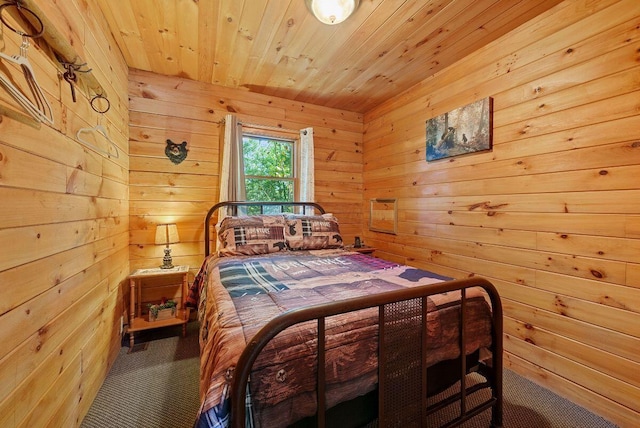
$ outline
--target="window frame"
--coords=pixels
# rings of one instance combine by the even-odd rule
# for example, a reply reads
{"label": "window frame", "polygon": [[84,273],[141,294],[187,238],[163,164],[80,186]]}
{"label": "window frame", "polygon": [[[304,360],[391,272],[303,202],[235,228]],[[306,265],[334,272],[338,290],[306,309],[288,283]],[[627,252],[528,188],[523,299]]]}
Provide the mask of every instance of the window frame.
{"label": "window frame", "polygon": [[300,169],[300,138],[298,134],[273,132],[257,129],[251,129],[243,129],[242,136],[242,144],[241,151],[243,164],[245,159],[244,148],[244,141],[245,137],[252,137],[258,139],[276,141],[291,144],[292,148],[291,157],[292,155],[292,177],[259,176],[245,175],[245,193],[246,191],[246,180],[250,178],[272,180],[289,181],[293,181],[293,201],[299,200],[300,191],[300,179],[299,175]]}

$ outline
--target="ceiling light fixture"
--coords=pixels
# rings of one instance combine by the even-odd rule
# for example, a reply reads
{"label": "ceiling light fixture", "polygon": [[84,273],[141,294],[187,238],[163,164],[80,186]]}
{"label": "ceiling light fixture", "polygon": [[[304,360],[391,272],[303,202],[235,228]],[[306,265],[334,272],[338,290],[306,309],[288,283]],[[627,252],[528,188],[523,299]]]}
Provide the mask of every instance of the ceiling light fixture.
{"label": "ceiling light fixture", "polygon": [[359,6],[360,0],[305,0],[306,5],[313,15],[321,22],[325,24],[332,25],[338,24],[346,20],[357,8]]}

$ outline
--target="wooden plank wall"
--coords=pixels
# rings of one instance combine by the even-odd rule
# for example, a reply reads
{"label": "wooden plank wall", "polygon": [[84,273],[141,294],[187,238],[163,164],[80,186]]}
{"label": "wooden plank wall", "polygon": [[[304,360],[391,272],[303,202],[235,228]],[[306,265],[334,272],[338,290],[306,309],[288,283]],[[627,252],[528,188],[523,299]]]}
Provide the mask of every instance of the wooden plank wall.
{"label": "wooden plank wall", "polygon": [[[164,222],[177,222],[181,242],[171,246],[174,264],[189,264],[194,271],[199,268],[204,256],[204,217],[209,208],[217,202],[219,187],[220,142],[224,129],[220,123],[229,112],[233,113],[244,123],[294,130],[310,127],[314,127],[316,200],[339,217],[345,240],[353,241],[353,237],[361,233],[362,217],[360,210],[362,203],[362,115],[330,108],[320,107],[174,77],[169,77],[131,69],[129,82],[131,117],[130,136],[130,206],[131,262],[132,268],[150,267],[161,263],[163,252],[162,247],[153,245],[155,225]],[[186,140],[189,151],[187,160],[175,166],[164,154],[167,139],[178,144]]]}
{"label": "wooden plank wall", "polygon": [[[367,242],[379,248],[378,255],[456,277],[482,275],[498,286],[505,309],[505,365],[625,428],[637,425],[640,413],[640,210],[640,3],[636,0],[567,0],[552,10],[371,111],[365,114],[364,157],[364,198],[399,198],[399,235],[365,232]],[[494,151],[427,163],[425,159],[425,120],[487,96],[494,97]]]}
{"label": "wooden plank wall", "polygon": [[[78,0],[58,1],[38,0],[35,4],[88,65],[107,95],[112,107],[102,118],[92,110],[86,93],[79,89],[77,103],[72,101],[68,84],[61,77],[61,68],[46,44],[36,39],[28,50],[28,57],[53,109],[54,125],[33,126],[10,117],[25,117],[15,102],[0,88],[1,104],[19,115],[0,116],[0,282],[2,293],[0,316],[0,427],[78,426],[94,398],[120,348],[121,285],[129,272],[128,127],[127,68],[108,31],[99,10],[92,1]],[[108,158],[79,144],[75,139],[78,128],[93,126],[101,122],[120,149],[120,158]],[[0,49],[9,55],[17,52],[22,39],[4,27],[0,36]],[[9,72],[17,82],[25,82],[20,72],[1,60],[3,73]]]}

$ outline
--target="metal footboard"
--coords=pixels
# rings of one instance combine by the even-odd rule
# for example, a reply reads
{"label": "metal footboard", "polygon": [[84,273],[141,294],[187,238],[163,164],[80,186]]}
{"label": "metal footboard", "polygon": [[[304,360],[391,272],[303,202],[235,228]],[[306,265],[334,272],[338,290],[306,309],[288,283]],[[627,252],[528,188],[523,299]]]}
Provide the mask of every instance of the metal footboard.
{"label": "metal footboard", "polygon": [[[492,427],[502,427],[503,399],[502,381],[503,327],[501,302],[495,287],[483,278],[474,277],[466,279],[450,281],[389,292],[292,310],[279,315],[268,323],[253,337],[240,357],[233,377],[231,401],[232,426],[237,428],[244,427],[246,390],[252,365],[265,345],[280,332],[293,325],[306,321],[317,320],[318,341],[317,374],[317,427],[326,427],[325,413],[327,409],[325,395],[325,318],[339,314],[370,308],[378,307],[379,334],[378,343],[378,427],[390,427],[427,426],[427,417],[432,413],[454,402],[459,402],[459,415],[444,426],[449,427],[456,426],[484,411],[492,409]],[[487,381],[478,385],[467,386],[466,377],[468,370],[466,358],[460,357],[460,391],[438,403],[429,406],[427,402],[427,386],[429,381],[426,368],[427,314],[427,296],[440,293],[461,290],[460,326],[465,326],[466,288],[481,287],[486,291],[491,301],[492,313],[492,332],[491,359],[483,374]],[[488,388],[491,392],[490,398],[468,410],[466,396],[481,388]],[[459,328],[460,349],[465,351],[467,340],[464,328]]]}

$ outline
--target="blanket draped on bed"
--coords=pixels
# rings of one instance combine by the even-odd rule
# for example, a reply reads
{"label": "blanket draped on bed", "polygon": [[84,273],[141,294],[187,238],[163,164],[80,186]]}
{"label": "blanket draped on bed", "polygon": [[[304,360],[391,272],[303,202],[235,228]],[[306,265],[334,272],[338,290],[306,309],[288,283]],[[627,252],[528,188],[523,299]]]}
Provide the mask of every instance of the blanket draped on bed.
{"label": "blanket draped on bed", "polygon": [[[245,345],[262,326],[275,316],[290,309],[437,282],[449,279],[429,272],[342,250],[284,252],[263,256],[210,257],[204,263],[191,288],[189,303],[199,308],[201,356],[200,391],[202,402],[197,427],[226,427],[229,421],[229,386],[237,360]],[[248,392],[250,406],[248,423],[260,427],[283,427],[316,411],[316,322],[306,322],[282,331],[263,351],[253,367]],[[377,308],[328,317],[326,327],[327,406],[331,406],[374,390],[377,382]],[[428,300],[428,365],[458,357],[460,353],[458,338],[459,331],[460,291],[431,296]],[[491,344],[491,312],[483,291],[474,288],[467,292],[466,332],[468,339],[466,355]]]}

